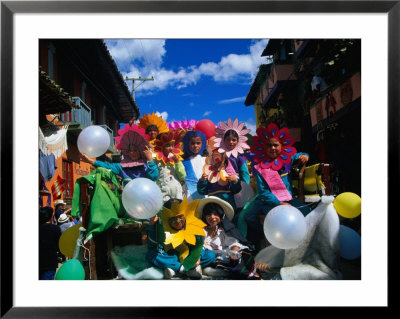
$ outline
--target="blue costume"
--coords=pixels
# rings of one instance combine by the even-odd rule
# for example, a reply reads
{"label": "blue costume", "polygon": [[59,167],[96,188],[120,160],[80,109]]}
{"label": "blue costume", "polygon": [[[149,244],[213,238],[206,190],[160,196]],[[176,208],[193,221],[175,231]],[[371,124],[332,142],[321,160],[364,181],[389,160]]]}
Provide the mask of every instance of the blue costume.
{"label": "blue costume", "polygon": [[[201,177],[203,173],[202,169],[205,163],[205,158],[202,154],[206,148],[206,137],[202,132],[198,131],[188,131],[185,135],[183,139],[184,159],[182,162],[185,168],[186,174],[185,182],[186,184],[186,195],[189,201],[204,198],[204,195],[199,193],[197,189],[197,182]],[[202,146],[198,153],[193,153],[190,149],[190,141],[192,137],[200,137],[202,141]]]}

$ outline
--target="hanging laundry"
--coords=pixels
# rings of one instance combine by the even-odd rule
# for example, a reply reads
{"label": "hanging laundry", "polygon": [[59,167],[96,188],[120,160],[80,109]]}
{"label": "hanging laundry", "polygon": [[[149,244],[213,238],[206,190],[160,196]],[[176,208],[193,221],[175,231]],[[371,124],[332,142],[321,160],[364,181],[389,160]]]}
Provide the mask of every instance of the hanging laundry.
{"label": "hanging laundry", "polygon": [[46,156],[40,149],[39,152],[39,170],[43,177],[46,182],[50,181],[53,177],[55,173],[55,169],[57,168],[55,157],[55,155],[51,153],[51,154]]}
{"label": "hanging laundry", "polygon": [[52,188],[52,192],[53,200],[55,200],[60,196],[61,196],[65,189],[65,180],[63,179],[58,175],[54,183],[51,188]]}

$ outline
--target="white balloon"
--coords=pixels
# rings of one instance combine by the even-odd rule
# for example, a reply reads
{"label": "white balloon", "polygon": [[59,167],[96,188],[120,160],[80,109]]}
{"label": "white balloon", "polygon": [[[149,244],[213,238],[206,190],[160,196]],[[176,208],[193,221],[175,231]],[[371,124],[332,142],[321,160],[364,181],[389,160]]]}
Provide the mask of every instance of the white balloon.
{"label": "white balloon", "polygon": [[134,218],[139,219],[145,219],[153,217],[162,208],[163,202],[163,198],[162,193],[160,189],[156,183],[151,180],[147,178],[135,178],[127,184],[125,186],[122,193],[122,203],[124,207],[128,214]]}
{"label": "white balloon", "polygon": [[77,144],[78,148],[81,153],[85,153],[89,157],[97,157],[102,155],[106,152],[110,145],[110,137],[108,133],[105,129],[100,126],[94,125],[87,127],[81,131],[78,137]]}
{"label": "white balloon", "polygon": [[305,218],[298,208],[293,206],[285,205],[279,205],[269,211],[264,222],[264,232],[267,239],[273,246],[282,249],[292,249],[298,247],[305,237],[307,232],[307,227]]}

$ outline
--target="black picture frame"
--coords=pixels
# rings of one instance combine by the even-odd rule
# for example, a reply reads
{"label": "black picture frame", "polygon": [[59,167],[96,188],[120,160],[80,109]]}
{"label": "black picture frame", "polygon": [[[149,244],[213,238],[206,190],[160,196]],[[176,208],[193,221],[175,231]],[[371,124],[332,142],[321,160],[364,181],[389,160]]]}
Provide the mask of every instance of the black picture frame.
{"label": "black picture frame", "polygon": [[[0,280],[1,294],[1,317],[10,318],[71,318],[84,318],[167,317],[175,318],[185,316],[185,312],[176,307],[166,308],[158,307],[152,308],[130,307],[125,308],[103,307],[14,307],[13,296],[13,248],[12,244],[13,234],[13,222],[12,218],[13,204],[9,199],[14,198],[13,187],[13,123],[15,119],[12,114],[13,100],[13,15],[19,13],[114,13],[135,12],[144,13],[148,12],[173,13],[207,12],[220,13],[228,12],[232,13],[239,12],[254,13],[258,12],[273,13],[388,13],[388,111],[390,115],[387,122],[388,132],[388,166],[390,170],[388,174],[388,212],[392,209],[396,182],[399,176],[399,127],[398,123],[399,117],[400,91],[398,87],[400,68],[399,60],[400,52],[400,37],[399,33],[400,15],[400,1],[242,1],[213,1],[1,1],[1,159],[1,201],[1,276]],[[214,309],[213,315],[223,315],[227,309]],[[241,308],[234,311],[237,315],[248,310]],[[298,308],[290,307],[294,311],[299,311]],[[394,223],[387,223],[393,227]],[[388,248],[391,243],[388,239]],[[390,305],[390,297],[387,304]]]}

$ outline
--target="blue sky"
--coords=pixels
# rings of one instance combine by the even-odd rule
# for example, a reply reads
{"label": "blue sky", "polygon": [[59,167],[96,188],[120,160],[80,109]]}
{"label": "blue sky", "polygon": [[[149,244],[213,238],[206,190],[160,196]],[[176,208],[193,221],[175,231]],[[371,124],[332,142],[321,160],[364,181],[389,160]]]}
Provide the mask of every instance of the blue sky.
{"label": "blue sky", "polygon": [[[154,77],[154,81],[135,81],[135,100],[140,109],[141,115],[156,112],[168,122],[183,120],[193,120],[209,119],[217,125],[221,121],[226,122],[230,116],[233,119],[237,118],[255,133],[255,121],[254,106],[245,106],[244,102],[258,70],[259,65],[267,63],[266,57],[260,57],[268,41],[268,39],[112,39],[104,40],[123,77],[134,78],[149,78]],[[126,81],[131,91],[132,81]]]}

